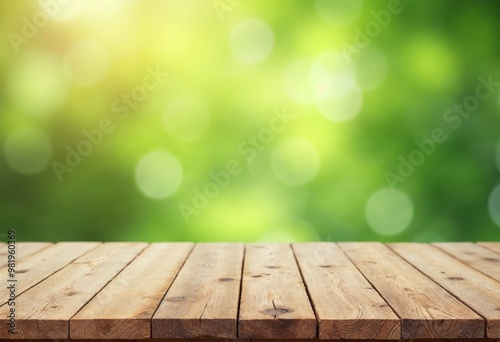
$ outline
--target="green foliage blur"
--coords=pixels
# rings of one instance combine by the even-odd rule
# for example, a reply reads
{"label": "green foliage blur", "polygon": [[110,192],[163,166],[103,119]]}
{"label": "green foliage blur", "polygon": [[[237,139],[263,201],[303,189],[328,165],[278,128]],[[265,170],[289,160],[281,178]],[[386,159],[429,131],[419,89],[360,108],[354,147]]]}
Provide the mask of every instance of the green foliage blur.
{"label": "green foliage blur", "polygon": [[[265,0],[87,0],[3,1],[0,6],[0,222],[4,230],[15,228],[20,241],[61,241],[65,240],[210,241],[421,241],[500,240],[500,87],[494,84],[500,82],[500,3],[493,1]],[[491,78],[489,88],[483,85],[478,99],[477,88]]]}

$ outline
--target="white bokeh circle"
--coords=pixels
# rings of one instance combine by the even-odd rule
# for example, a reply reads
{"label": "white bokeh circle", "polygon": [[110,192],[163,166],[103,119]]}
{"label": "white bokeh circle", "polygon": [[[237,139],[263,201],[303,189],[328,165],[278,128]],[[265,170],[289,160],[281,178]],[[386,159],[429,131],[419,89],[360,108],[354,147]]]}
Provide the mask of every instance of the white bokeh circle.
{"label": "white bokeh circle", "polygon": [[149,153],[141,158],[136,167],[135,174],[135,179],[138,187],[142,193],[148,197],[155,199],[161,199],[166,198],[173,194],[179,187],[183,178],[183,171],[180,163],[173,155],[166,151],[158,150]]}
{"label": "white bokeh circle", "polygon": [[379,49],[371,45],[364,48],[357,54],[352,57],[357,69],[357,82],[363,91],[370,91],[376,89],[383,83],[387,76],[388,72],[388,62],[384,53]]}
{"label": "white bokeh circle", "polygon": [[274,46],[274,33],[267,23],[259,19],[251,18],[242,21],[235,25],[230,34],[229,41],[230,47],[233,54],[240,61],[251,64],[260,62],[269,56]]}
{"label": "white bokeh circle", "polygon": [[50,114],[58,109],[65,101],[67,94],[67,88],[63,73],[55,56],[47,52],[38,50],[28,51],[19,58],[10,70],[7,79],[7,90],[12,100],[21,111],[34,116],[42,116]]}
{"label": "white bokeh circle", "polygon": [[396,235],[404,231],[409,225],[413,217],[413,205],[409,197],[401,191],[389,188],[384,188],[377,191],[371,195],[366,204],[365,213],[367,221],[371,229],[377,233],[385,236]]}
{"label": "white bokeh circle", "polygon": [[361,110],[363,102],[363,95],[361,90],[358,86],[354,86],[348,93],[341,97],[335,97],[329,96],[318,101],[317,108],[321,115],[330,120],[336,122],[344,122],[353,119]]}
{"label": "white bokeh circle", "polygon": [[284,79],[284,86],[286,94],[296,102],[302,104],[315,104],[319,96],[317,89],[313,88],[310,82],[310,71],[314,61],[311,59],[307,59],[303,58],[295,61],[288,66],[285,72]]}
{"label": "white bokeh circle", "polygon": [[352,61],[343,54],[338,52],[326,52],[319,55],[314,61],[309,72],[309,82],[318,95],[318,99],[329,97],[338,98],[346,95],[356,84],[356,69]]}
{"label": "white bokeh circle", "polygon": [[44,169],[48,164],[52,155],[52,146],[49,138],[45,132],[35,127],[25,127],[20,129],[19,129],[8,136],[4,145],[4,152],[7,163],[13,170],[21,174],[30,175],[38,173]]}
{"label": "white bokeh circle", "polygon": [[319,169],[320,163],[320,157],[316,148],[308,140],[301,138],[290,138],[279,144],[273,151],[271,157],[272,168],[276,176],[283,182],[293,186],[305,184],[312,180],[316,175]]}

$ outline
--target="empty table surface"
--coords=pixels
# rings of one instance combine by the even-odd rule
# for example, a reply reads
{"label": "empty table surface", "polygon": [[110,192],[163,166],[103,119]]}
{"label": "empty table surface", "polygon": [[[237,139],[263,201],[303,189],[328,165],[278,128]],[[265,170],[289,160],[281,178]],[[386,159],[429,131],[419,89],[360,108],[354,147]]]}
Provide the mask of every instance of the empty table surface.
{"label": "empty table surface", "polygon": [[[500,340],[500,243],[402,243],[384,244],[376,242],[342,243],[199,243],[63,242],[57,243],[21,242],[16,245],[15,275],[8,279],[7,250],[5,243],[0,248],[0,272],[5,286],[0,287],[0,339],[78,339],[82,340],[181,339],[281,340],[342,339],[373,340],[447,339]],[[14,322],[16,334],[8,333],[8,322]],[[16,298],[10,303],[12,282]]]}

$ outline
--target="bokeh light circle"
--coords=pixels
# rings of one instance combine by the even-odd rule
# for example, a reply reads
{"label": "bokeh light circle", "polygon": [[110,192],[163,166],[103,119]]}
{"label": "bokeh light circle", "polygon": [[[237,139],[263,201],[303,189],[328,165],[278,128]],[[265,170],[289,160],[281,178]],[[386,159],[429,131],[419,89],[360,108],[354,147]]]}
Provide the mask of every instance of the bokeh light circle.
{"label": "bokeh light circle", "polygon": [[199,98],[190,96],[176,99],[168,105],[163,117],[164,126],[168,134],[173,138],[182,142],[193,142],[202,137],[209,127],[210,119],[210,112],[206,104]]}
{"label": "bokeh light circle", "polygon": [[251,19],[246,19],[238,23],[231,31],[229,40],[232,53],[240,61],[251,64],[260,62],[269,56],[274,46],[274,33],[268,24],[259,19]]}
{"label": "bokeh light circle", "polygon": [[337,98],[345,95],[355,86],[356,70],[352,61],[342,54],[337,52],[327,52],[321,54],[314,60],[309,73],[309,82],[318,95],[317,98],[320,99],[327,97]]}
{"label": "bokeh light circle", "polygon": [[13,170],[21,174],[30,175],[38,173],[44,169],[48,164],[52,155],[52,146],[49,138],[46,133],[39,129],[34,127],[26,127],[18,130],[9,135],[6,140],[4,146],[4,152],[7,163]]}
{"label": "bokeh light circle", "polygon": [[290,138],[281,143],[273,150],[271,158],[273,171],[280,180],[289,185],[301,185],[309,182],[315,177],[319,169],[320,163],[320,157],[316,148],[308,140],[301,138]]}
{"label": "bokeh light circle", "polygon": [[341,97],[337,97],[329,96],[320,100],[317,104],[318,111],[326,118],[335,122],[344,122],[353,119],[358,114],[362,107],[363,101],[363,97],[361,89],[356,84],[348,93]]}
{"label": "bokeh light circle", "polygon": [[330,25],[339,27],[353,24],[360,15],[363,5],[363,0],[316,0],[315,5],[316,13],[322,21]]}
{"label": "bokeh light circle", "polygon": [[78,85],[83,87],[92,86],[103,80],[107,75],[110,64],[110,58],[108,52],[101,45],[94,41],[90,40],[86,40],[75,43],[65,53],[63,59],[63,64],[66,76],[73,82]]}
{"label": "bokeh light circle", "polygon": [[398,234],[404,231],[409,225],[413,217],[413,205],[409,197],[404,193],[396,189],[384,188],[372,194],[368,200],[365,210],[365,213],[367,221],[372,230],[381,235],[389,236]]}
{"label": "bokeh light circle", "polygon": [[310,71],[314,60],[306,58],[297,60],[290,64],[285,72],[284,79],[284,88],[287,95],[295,101],[301,104],[312,104],[316,102],[319,95],[317,92],[318,88],[312,88],[310,80]]}
{"label": "bokeh light circle", "polygon": [[183,175],[183,171],[180,163],[173,155],[166,151],[160,150],[156,151],[153,151],[142,157],[136,167],[135,174],[136,183],[141,192],[148,197],[155,199],[163,199],[173,194],[179,187],[182,181]]}
{"label": "bokeh light circle", "polygon": [[55,56],[44,51],[33,50],[27,52],[20,58],[16,62],[12,67],[8,75],[7,82],[7,90],[12,100],[20,110],[28,114],[36,116],[43,116],[54,112],[65,101],[67,93],[66,84],[63,73]]}
{"label": "bokeh light circle", "polygon": [[363,91],[370,91],[379,87],[387,77],[388,69],[388,63],[384,53],[380,50],[371,44],[364,48],[357,54],[353,54],[353,59],[357,69],[357,82]]}
{"label": "bokeh light circle", "polygon": [[488,202],[488,207],[490,216],[494,223],[499,227],[500,227],[500,185],[499,183],[493,190],[490,195]]}

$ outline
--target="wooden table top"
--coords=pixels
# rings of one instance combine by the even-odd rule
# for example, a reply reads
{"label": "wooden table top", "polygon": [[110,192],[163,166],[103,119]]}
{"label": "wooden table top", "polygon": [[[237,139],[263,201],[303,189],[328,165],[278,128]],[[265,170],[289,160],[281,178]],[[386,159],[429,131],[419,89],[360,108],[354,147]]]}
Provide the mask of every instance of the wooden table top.
{"label": "wooden table top", "polygon": [[[8,334],[10,292],[5,281],[0,289],[0,339],[189,339],[193,338],[246,339],[379,339],[383,340],[460,338],[479,339],[500,339],[500,243],[441,243],[431,244],[409,243],[277,243],[161,243],[91,242],[27,243],[16,244],[15,287],[15,322],[17,334]],[[4,243],[1,247],[0,273],[3,280],[8,276],[7,249]]]}

